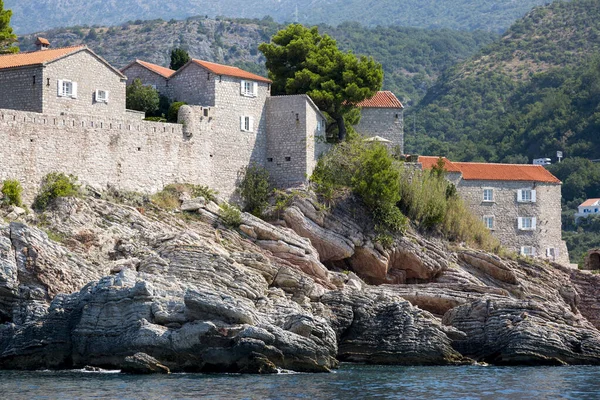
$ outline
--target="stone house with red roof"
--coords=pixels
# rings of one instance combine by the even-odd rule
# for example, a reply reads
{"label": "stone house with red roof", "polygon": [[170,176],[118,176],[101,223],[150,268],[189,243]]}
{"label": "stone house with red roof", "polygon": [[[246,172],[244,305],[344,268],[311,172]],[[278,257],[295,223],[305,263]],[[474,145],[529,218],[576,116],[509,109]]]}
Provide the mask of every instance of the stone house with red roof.
{"label": "stone house with red roof", "polygon": [[137,59],[121,69],[121,73],[127,76],[127,85],[132,84],[135,79],[140,79],[145,85],[149,85],[158,90],[162,94],[168,95],[169,86],[168,88],[169,79],[176,71],[171,69],[147,62]]}
{"label": "stone house with red roof", "polygon": [[125,87],[126,77],[118,70],[113,67],[86,46],[77,46],[52,49],[48,49],[46,43],[38,40],[42,46],[42,50],[0,56],[0,108],[54,114],[121,115],[125,113]]}
{"label": "stone house with red roof", "polygon": [[[522,255],[547,259],[569,264],[568,250],[562,238],[561,217],[561,182],[541,165],[452,162],[444,158],[444,165],[449,174],[449,179],[455,183],[458,192],[473,213],[482,219],[486,226],[504,247],[511,249]],[[424,169],[431,169],[438,161],[439,157],[429,157],[419,156],[419,162]]]}
{"label": "stone house with red roof", "polygon": [[361,118],[358,124],[354,128],[360,134],[369,137],[379,137],[389,141],[391,147],[396,148],[397,154],[403,154],[404,150],[404,130],[403,111],[404,107],[394,94],[390,91],[379,91],[371,98],[356,104],[361,110]]}

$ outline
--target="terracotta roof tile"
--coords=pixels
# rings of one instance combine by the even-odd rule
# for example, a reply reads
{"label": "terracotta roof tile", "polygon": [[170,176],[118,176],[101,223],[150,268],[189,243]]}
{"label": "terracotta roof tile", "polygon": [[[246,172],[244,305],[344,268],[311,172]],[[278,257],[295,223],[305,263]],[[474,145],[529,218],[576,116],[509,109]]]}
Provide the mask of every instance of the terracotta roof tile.
{"label": "terracotta roof tile", "polygon": [[404,108],[400,101],[397,98],[391,91],[378,91],[372,98],[364,100],[356,105],[359,107],[366,108]]}
{"label": "terracotta roof tile", "polygon": [[48,46],[50,45],[50,41],[49,43],[48,39],[41,37],[37,37],[36,42],[36,44],[46,45]]}
{"label": "terracotta roof tile", "polygon": [[580,203],[579,207],[593,206],[600,202],[600,198],[592,198],[594,199],[589,199],[585,201],[581,204]]}
{"label": "terracotta roof tile", "polygon": [[541,165],[515,164],[474,163],[466,162],[453,162],[459,168],[463,175],[463,179],[468,180],[488,180],[511,181],[528,181],[552,183],[561,183],[560,180],[553,175]]}
{"label": "terracotta roof tile", "polygon": [[[176,71],[171,69],[154,64],[144,61],[140,60],[136,60],[135,62],[152,71],[166,78],[168,78],[176,72]],[[126,66],[122,71],[127,68]]]}
{"label": "terracotta roof tile", "polygon": [[78,46],[75,46],[38,51],[4,55],[0,55],[0,69],[37,65],[41,65],[55,60],[67,55],[86,48],[83,44]]}
{"label": "terracotta roof tile", "polygon": [[[423,169],[431,169],[438,163],[439,156],[419,156],[418,162],[422,164]],[[452,162],[447,159],[446,157],[442,157],[444,161],[444,166],[447,172],[461,172],[459,168]]]}
{"label": "terracotta roof tile", "polygon": [[192,59],[193,62],[205,68],[215,74],[219,75],[223,75],[236,77],[246,79],[264,82],[268,83],[272,83],[272,81],[264,77],[248,72],[236,67],[219,64],[202,60]]}

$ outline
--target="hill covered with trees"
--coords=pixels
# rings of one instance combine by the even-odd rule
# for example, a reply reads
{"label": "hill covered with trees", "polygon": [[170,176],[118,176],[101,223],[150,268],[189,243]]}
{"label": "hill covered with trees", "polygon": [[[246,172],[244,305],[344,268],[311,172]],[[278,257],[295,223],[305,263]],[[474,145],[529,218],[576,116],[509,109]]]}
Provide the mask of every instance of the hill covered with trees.
{"label": "hill covered with trees", "polygon": [[[270,18],[256,19],[210,19],[200,16],[180,21],[170,20],[130,21],[118,26],[79,26],[50,30],[20,37],[21,50],[34,50],[35,37],[40,35],[49,39],[54,47],[85,44],[116,66],[123,67],[136,58],[142,59],[165,66],[169,65],[171,48],[180,47],[186,49],[192,57],[217,62],[230,64],[265,76],[264,58],[257,48],[260,43],[269,41],[273,34],[284,27]],[[482,47],[494,41],[498,35],[482,31],[467,32],[398,27],[384,27],[368,28],[356,23],[345,23],[337,27],[320,26],[319,31],[335,37],[341,50],[351,50],[355,53],[372,56],[383,65],[385,75],[384,88],[392,91],[405,102],[418,101],[437,78],[445,69],[468,58]]]}
{"label": "hill covered with trees", "polygon": [[461,30],[488,30],[492,32],[500,32],[536,5],[544,4],[546,0],[409,0],[401,2],[393,0],[332,0],[326,1],[304,0],[171,0],[167,2],[160,0],[46,0],[25,1],[21,0],[5,0],[6,6],[14,11],[13,25],[18,33],[28,33],[43,29],[85,24],[114,25],[130,20],[159,18],[166,19],[181,19],[196,15],[254,18],[270,16],[279,22],[298,22],[306,25],[321,24],[336,25],[346,21],[358,21],[368,26],[385,26],[389,25],[419,27],[431,29],[446,28]]}

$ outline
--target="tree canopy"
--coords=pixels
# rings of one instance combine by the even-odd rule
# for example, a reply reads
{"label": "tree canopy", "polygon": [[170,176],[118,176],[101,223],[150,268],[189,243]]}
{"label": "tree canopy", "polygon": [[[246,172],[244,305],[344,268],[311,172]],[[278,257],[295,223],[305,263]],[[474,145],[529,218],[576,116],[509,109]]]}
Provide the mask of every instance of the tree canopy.
{"label": "tree canopy", "polygon": [[13,29],[10,25],[10,21],[12,16],[12,11],[8,9],[4,11],[4,1],[0,0],[0,54],[11,53],[15,53],[19,51],[18,47],[14,45],[17,41],[17,36],[13,33]]}
{"label": "tree canopy", "polygon": [[159,107],[160,100],[158,91],[150,86],[144,86],[139,78],[136,78],[131,85],[126,88],[126,108],[134,110],[143,111],[148,114],[157,111]]}
{"label": "tree canopy", "polygon": [[307,28],[299,24],[292,24],[273,36],[271,43],[263,43],[258,48],[265,56],[269,76],[273,81],[272,90],[273,94],[308,94],[315,103],[335,124],[329,124],[328,133],[332,134],[336,129],[338,140],[344,140],[346,136],[346,123],[358,123],[358,117],[355,104],[374,95],[381,87],[383,80],[382,66],[370,57],[362,56],[358,57],[351,52],[344,52],[338,49],[336,41],[328,35],[320,35],[317,27]]}
{"label": "tree canopy", "polygon": [[190,59],[188,52],[181,48],[175,48],[171,50],[170,59],[170,64],[169,68],[173,70],[177,70],[187,63]]}

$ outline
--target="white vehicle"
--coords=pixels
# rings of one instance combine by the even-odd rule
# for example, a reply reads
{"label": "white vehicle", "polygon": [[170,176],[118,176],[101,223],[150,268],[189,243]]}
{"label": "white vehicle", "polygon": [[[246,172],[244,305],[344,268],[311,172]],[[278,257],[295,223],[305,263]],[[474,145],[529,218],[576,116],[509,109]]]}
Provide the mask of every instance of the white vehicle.
{"label": "white vehicle", "polygon": [[534,165],[550,165],[551,163],[551,159],[549,158],[537,158],[539,159],[534,159],[533,162]]}

